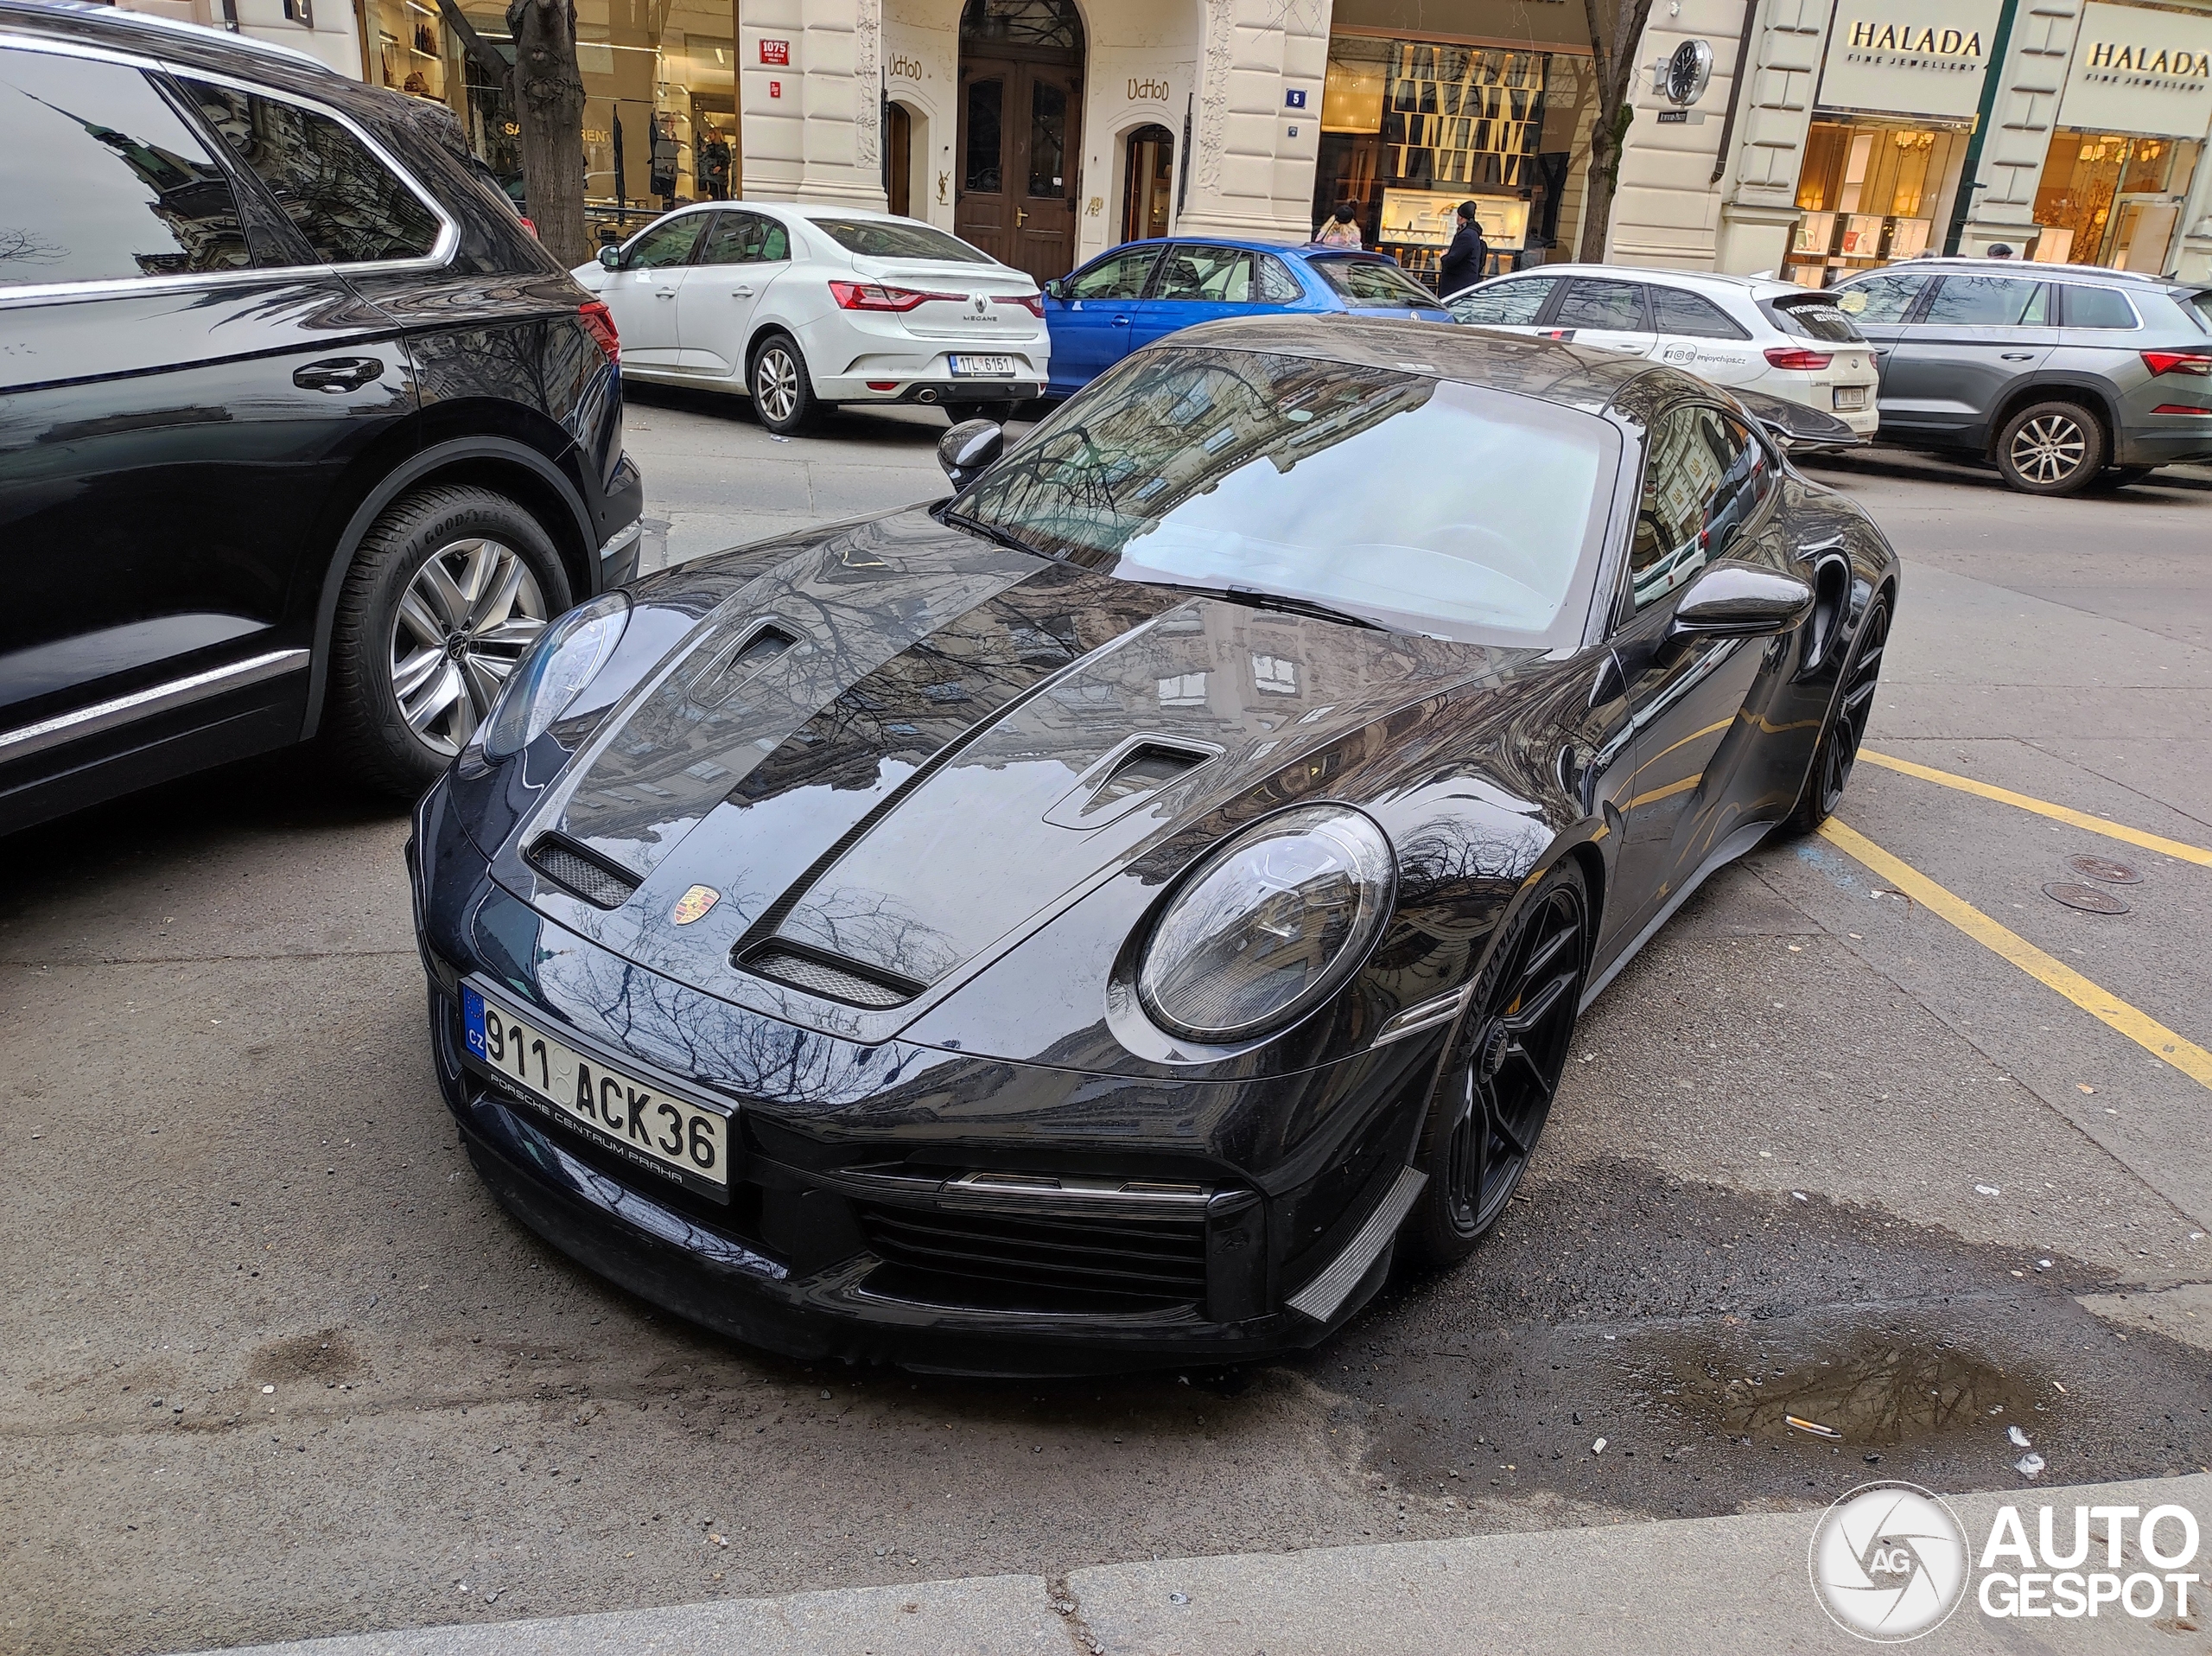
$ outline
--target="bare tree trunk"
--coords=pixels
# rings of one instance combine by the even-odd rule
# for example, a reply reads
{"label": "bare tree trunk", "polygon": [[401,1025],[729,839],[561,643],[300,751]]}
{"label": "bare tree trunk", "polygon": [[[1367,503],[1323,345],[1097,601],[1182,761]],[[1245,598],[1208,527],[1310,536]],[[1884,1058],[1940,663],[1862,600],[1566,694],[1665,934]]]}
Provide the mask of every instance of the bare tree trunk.
{"label": "bare tree trunk", "polygon": [[575,267],[592,256],[584,212],[584,169],[582,129],[585,95],[577,63],[574,0],[511,0],[505,16],[517,48],[512,83],[528,212],[544,245],[563,266]]}
{"label": "bare tree trunk", "polygon": [[1635,114],[1632,100],[1637,76],[1637,59],[1652,0],[1613,0],[1612,29],[1605,28],[1604,0],[1585,0],[1599,107],[1592,130],[1590,165],[1578,258],[1584,262],[1603,262],[1608,239],[1611,211],[1626,136]]}

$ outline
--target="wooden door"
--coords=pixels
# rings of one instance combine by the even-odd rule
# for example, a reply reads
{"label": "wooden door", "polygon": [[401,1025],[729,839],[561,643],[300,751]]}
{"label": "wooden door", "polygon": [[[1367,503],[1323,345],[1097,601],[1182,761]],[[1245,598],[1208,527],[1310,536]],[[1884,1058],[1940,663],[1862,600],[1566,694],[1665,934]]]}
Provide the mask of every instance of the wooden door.
{"label": "wooden door", "polygon": [[1042,282],[1066,273],[1073,267],[1080,145],[1080,75],[1074,65],[976,57],[963,65],[958,155],[960,187],[956,205],[956,232],[976,246]]}

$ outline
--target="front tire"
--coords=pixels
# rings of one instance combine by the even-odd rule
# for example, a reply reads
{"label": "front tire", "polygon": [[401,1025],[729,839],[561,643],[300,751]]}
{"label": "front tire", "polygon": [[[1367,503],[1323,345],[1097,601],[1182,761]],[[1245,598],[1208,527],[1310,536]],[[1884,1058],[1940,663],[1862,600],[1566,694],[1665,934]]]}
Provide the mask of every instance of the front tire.
{"label": "front tire", "polygon": [[1835,709],[1821,736],[1799,801],[1784,825],[1784,833],[1799,837],[1815,832],[1839,806],[1869,723],[1890,625],[1887,600],[1877,597],[1862,620],[1842,677]]}
{"label": "front tire", "polygon": [[2107,444],[2102,424],[2086,407],[2070,401],[2056,400],[2032,404],[2014,415],[1999,436],[1995,456],[2000,474],[2009,487],[2024,493],[2052,497],[2077,494],[2094,482],[2105,467]]}
{"label": "front tire", "polygon": [[756,348],[747,380],[756,413],[761,425],[774,436],[798,436],[811,427],[821,411],[802,352],[791,336],[778,331],[768,335]]}
{"label": "front tire", "polygon": [[388,507],[366,535],[341,588],[334,624],[329,685],[331,730],[340,762],[377,791],[412,800],[434,783],[487,716],[508,675],[550,619],[570,607],[571,591],[556,549],[536,518],[507,496],[478,487],[432,487],[405,494]]}
{"label": "front tire", "polygon": [[1533,1154],[1567,1061],[1589,961],[1586,889],[1578,865],[1570,857],[1547,874],[1493,952],[1456,1035],[1451,1067],[1440,1080],[1423,1126],[1416,1162],[1429,1178],[1399,1238],[1422,1263],[1444,1266],[1465,1258],[1502,1215]]}

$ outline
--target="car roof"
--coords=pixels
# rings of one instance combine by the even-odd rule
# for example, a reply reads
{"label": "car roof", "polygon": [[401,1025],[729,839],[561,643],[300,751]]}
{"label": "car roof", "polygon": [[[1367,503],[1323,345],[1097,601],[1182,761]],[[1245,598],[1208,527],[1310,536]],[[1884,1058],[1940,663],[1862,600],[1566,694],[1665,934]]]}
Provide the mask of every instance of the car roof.
{"label": "car roof", "polygon": [[1173,243],[1221,246],[1302,258],[1358,257],[1396,264],[1390,256],[1374,250],[1313,244],[1287,244],[1279,241],[1216,235],[1185,234],[1122,242],[1107,249],[1099,257],[1144,247],[1163,247]]}
{"label": "car roof", "polygon": [[[2189,283],[2178,283],[2175,278],[2147,271],[2133,271],[2088,264],[2044,263],[2018,258],[1994,258],[1962,256],[1932,256],[1904,261],[1881,269],[2001,274],[2031,272],[2036,279],[2114,281],[2163,290]],[[1853,276],[1872,275],[1878,271],[1853,272]]]}
{"label": "car roof", "polygon": [[1643,281],[1670,285],[1715,297],[1747,297],[1756,300],[1802,290],[1794,284],[1769,277],[1661,267],[1569,263],[1550,263],[1489,279],[1484,285],[1508,279],[1509,276],[1590,276],[1608,279]]}
{"label": "car roof", "polygon": [[1631,381],[1656,374],[1694,391],[1700,382],[1643,358],[1478,328],[1332,313],[1324,317],[1285,314],[1221,319],[1178,331],[1166,342],[1270,352],[1357,366],[1434,374],[1439,378],[1507,391],[1594,414],[1603,413]]}

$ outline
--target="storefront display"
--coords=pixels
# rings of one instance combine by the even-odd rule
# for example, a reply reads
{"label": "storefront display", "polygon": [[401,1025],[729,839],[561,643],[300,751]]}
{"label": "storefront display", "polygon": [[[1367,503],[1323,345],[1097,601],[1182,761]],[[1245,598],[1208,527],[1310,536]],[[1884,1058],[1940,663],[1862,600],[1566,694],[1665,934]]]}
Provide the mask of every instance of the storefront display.
{"label": "storefront display", "polygon": [[1783,277],[1810,288],[1826,285],[1845,273],[1916,256],[1929,250],[1962,166],[1966,133],[1955,128],[1862,118],[1820,117],[1810,124],[1796,198],[1802,214],[1795,228]]}
{"label": "storefront display", "polygon": [[2212,119],[2212,16],[2092,1],[2083,8],[2082,21],[2034,204],[2037,233],[2031,256],[2039,261],[2082,263],[2156,272],[2167,269]]}
{"label": "storefront display", "polygon": [[1352,205],[1365,244],[1395,255],[1408,271],[1432,282],[1463,201],[1473,201],[1492,253],[1509,264],[1536,260],[1557,241],[1572,157],[1586,156],[1587,127],[1595,97],[1586,58],[1548,44],[1546,50],[1339,31],[1330,41],[1313,213],[1318,224],[1342,202]]}

